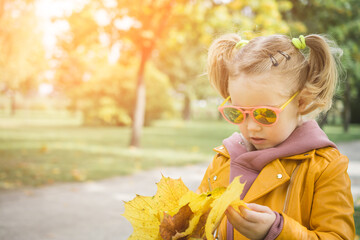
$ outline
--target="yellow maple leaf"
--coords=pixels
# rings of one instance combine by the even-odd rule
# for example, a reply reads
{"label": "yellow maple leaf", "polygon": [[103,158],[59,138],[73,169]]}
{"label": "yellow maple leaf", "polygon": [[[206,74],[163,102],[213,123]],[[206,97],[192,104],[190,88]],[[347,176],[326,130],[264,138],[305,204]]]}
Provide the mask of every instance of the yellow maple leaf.
{"label": "yellow maple leaf", "polygon": [[[213,202],[212,201],[218,198],[226,191],[226,187],[220,187],[213,190],[214,191],[209,191],[205,193],[197,194],[191,191],[190,191],[179,200],[180,205],[181,204],[185,203],[183,204],[189,203],[189,205],[193,212],[195,212],[203,208],[203,206],[209,201]],[[191,198],[187,199],[187,196],[190,196],[191,193]]]}
{"label": "yellow maple leaf", "polygon": [[152,240],[170,239],[174,240],[179,239],[206,239],[214,239],[212,234],[217,227],[224,215],[225,210],[230,204],[234,206],[246,205],[239,198],[242,192],[244,185],[239,182],[239,177],[235,178],[228,188],[220,187],[206,193],[197,194],[189,190],[184,184],[181,179],[174,180],[174,179],[163,177],[157,185],[158,189],[154,197],[146,197],[137,195],[133,200],[125,203],[125,213],[123,214],[131,223],[134,229],[133,233],[129,239],[133,240],[137,239]]}
{"label": "yellow maple leaf", "polygon": [[160,222],[159,217],[156,210],[157,209],[157,205],[153,198],[154,197],[149,197],[141,196],[137,195],[134,199],[130,201],[125,203],[125,211],[123,216],[127,218],[132,225],[134,230],[132,235],[129,238],[129,240],[136,239],[152,240],[157,239],[161,239],[159,235],[159,228]]}
{"label": "yellow maple leaf", "polygon": [[137,195],[134,199],[124,204],[125,210],[123,215],[132,225],[134,230],[132,235],[130,236],[129,240],[135,239],[154,240],[161,239],[159,232],[159,226],[162,221],[164,216],[164,212],[168,213],[171,215],[178,210],[178,203],[180,198],[189,190],[182,181],[180,178],[176,180],[162,176],[161,180],[157,185],[157,191],[154,197],[149,197]]}
{"label": "yellow maple leaf", "polygon": [[220,223],[220,222],[224,216],[225,212],[229,205],[235,202],[237,206],[243,205],[244,207],[248,208],[243,200],[239,200],[241,194],[243,190],[245,184],[239,182],[240,176],[237,176],[227,188],[225,192],[211,204],[212,209],[210,212],[206,222],[205,227],[206,236],[207,240],[214,240],[213,233]]}
{"label": "yellow maple leaf", "polygon": [[171,215],[174,215],[178,210],[179,199],[189,191],[189,190],[182,181],[180,177],[180,179],[173,179],[162,176],[162,178],[158,184],[157,182],[157,188],[158,188],[155,196],[154,197],[154,201],[156,201],[158,205],[158,209]]}
{"label": "yellow maple leaf", "polygon": [[[203,223],[199,220],[206,214],[206,218],[208,214],[211,209],[211,204],[214,200],[218,198],[225,192],[226,188],[224,187],[220,187],[206,193],[198,194],[191,191],[187,193],[180,199],[179,204],[184,205],[189,203],[189,205],[194,215],[189,222],[189,226],[184,232],[180,232],[173,236],[173,240],[181,239],[186,236],[193,236],[194,232],[197,227],[201,229],[204,226],[197,226],[200,224],[205,225],[206,219]],[[200,230],[200,233],[194,233],[202,235]]]}

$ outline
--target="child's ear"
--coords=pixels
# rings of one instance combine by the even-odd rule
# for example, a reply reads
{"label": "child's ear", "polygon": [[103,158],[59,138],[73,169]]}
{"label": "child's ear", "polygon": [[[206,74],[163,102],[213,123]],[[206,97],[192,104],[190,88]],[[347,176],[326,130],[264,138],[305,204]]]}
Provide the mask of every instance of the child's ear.
{"label": "child's ear", "polygon": [[301,115],[306,114],[307,111],[309,106],[313,101],[311,97],[311,95],[309,91],[305,88],[299,94],[298,106],[299,112]]}

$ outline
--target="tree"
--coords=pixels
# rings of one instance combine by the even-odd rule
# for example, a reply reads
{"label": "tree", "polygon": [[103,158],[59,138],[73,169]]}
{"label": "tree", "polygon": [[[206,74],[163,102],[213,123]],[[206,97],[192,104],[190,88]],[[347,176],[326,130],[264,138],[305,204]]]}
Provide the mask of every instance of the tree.
{"label": "tree", "polygon": [[[134,112],[131,102],[135,99],[134,95],[137,66],[139,65],[140,59],[133,56],[133,50],[124,48],[119,50],[113,47],[123,44],[127,41],[122,35],[112,41],[105,29],[115,27],[111,24],[102,22],[97,17],[99,13],[103,14],[105,9],[102,5],[94,1],[88,3],[81,9],[73,13],[68,17],[58,19],[62,21],[66,20],[69,25],[69,31],[59,37],[59,41],[58,45],[60,54],[56,57],[58,64],[57,68],[56,87],[57,91],[62,92],[71,99],[71,110],[79,110],[83,113],[84,119],[84,124],[91,125],[120,125],[122,126],[131,124],[131,116]],[[150,93],[146,97],[148,103],[145,110],[146,120],[148,122],[159,117],[166,111],[171,110],[171,101],[169,101],[169,85],[167,76],[161,73],[151,64],[147,64],[146,71],[146,79],[145,83]],[[119,58],[110,61],[109,58],[114,52],[119,54]]]}
{"label": "tree", "polygon": [[42,43],[41,32],[38,27],[38,22],[33,10],[34,6],[23,1],[7,1],[1,0],[0,5],[0,83],[2,87],[2,92],[9,95],[11,100],[11,113],[14,114],[16,106],[15,98],[17,93],[26,93],[36,86],[36,79],[38,74],[45,69],[46,64],[45,63],[44,51]]}
{"label": "tree", "polygon": [[[145,80],[144,80],[146,65],[153,56],[154,50],[158,48],[160,44],[159,43],[166,37],[169,30],[172,26],[169,24],[169,20],[173,17],[174,9],[186,3],[186,0],[138,0],[130,1],[118,0],[116,6],[109,7],[105,6],[111,17],[113,22],[107,29],[115,39],[121,36],[125,45],[132,49],[133,54],[138,57],[140,61],[137,74],[136,99],[134,109],[132,128],[132,132],[130,142],[130,146],[135,147],[140,147],[140,139],[144,123],[146,100],[146,95]],[[116,27],[119,21],[130,19],[133,24],[126,29],[120,27]]]}
{"label": "tree", "polygon": [[[214,91],[209,90],[210,87],[204,74],[206,70],[206,50],[209,46],[214,38],[221,34],[229,32],[239,32],[245,39],[250,39],[257,36],[278,33],[286,33],[290,30],[287,24],[282,18],[280,12],[291,10],[291,5],[289,1],[282,1],[280,4],[275,1],[233,1],[227,4],[217,4],[210,0],[192,2],[176,9],[176,18],[172,18],[171,23],[172,27],[169,32],[167,39],[159,50],[159,55],[157,62],[159,68],[169,76],[175,89],[184,95],[183,114],[183,119],[189,119],[191,110],[190,103],[192,99],[209,97]],[[300,23],[296,22],[297,26],[303,27]]]}
{"label": "tree", "polygon": [[73,12],[69,17],[54,18],[53,21],[66,21],[69,26],[69,31],[57,36],[57,52],[52,58],[57,62],[56,67],[55,90],[71,99],[71,104],[70,109],[74,111],[78,110],[81,93],[83,87],[93,74],[95,64],[101,65],[101,63],[96,62],[101,54],[105,56],[105,53],[101,53],[101,47],[99,44],[98,39],[97,24],[93,17],[95,9],[94,4],[90,3],[78,12]]}
{"label": "tree", "polygon": [[360,45],[359,41],[360,37],[360,2],[356,0],[342,0],[326,1],[316,0],[298,1],[292,0],[294,7],[291,12],[286,13],[284,17],[291,21],[295,20],[302,21],[306,26],[308,33],[319,33],[326,34],[333,38],[339,45],[343,49],[344,53],[342,60],[346,73],[343,76],[343,80],[340,84],[339,94],[344,95],[341,99],[344,105],[343,116],[343,122],[344,130],[348,131],[349,122],[360,122],[360,115],[357,110],[360,103]]}

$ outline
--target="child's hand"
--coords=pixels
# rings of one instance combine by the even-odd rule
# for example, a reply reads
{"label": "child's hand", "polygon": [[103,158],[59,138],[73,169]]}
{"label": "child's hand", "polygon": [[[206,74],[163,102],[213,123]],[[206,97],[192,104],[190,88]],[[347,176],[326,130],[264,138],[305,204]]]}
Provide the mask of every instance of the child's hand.
{"label": "child's hand", "polygon": [[235,229],[241,233],[241,234],[250,239],[256,240],[257,239],[264,239],[276,218],[275,214],[269,207],[252,203],[246,205],[252,210],[249,210],[242,206],[239,207],[241,214],[235,211],[235,209],[230,206],[226,211],[226,215],[228,219]]}

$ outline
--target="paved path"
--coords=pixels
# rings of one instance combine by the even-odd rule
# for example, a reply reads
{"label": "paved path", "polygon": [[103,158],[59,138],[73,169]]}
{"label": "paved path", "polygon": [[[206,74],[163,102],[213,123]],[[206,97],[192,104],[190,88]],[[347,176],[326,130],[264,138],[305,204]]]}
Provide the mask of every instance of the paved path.
{"label": "paved path", "polygon": [[[201,164],[177,168],[172,167],[140,172],[130,176],[118,177],[96,182],[62,184],[39,188],[0,192],[0,240],[121,240],[126,239],[132,232],[131,224],[119,214],[124,212],[123,201],[131,200],[137,194],[152,196],[156,191],[155,183],[159,181],[162,175],[174,178],[181,177],[186,185],[192,190],[196,189],[208,164]],[[360,141],[338,145],[341,152],[349,156],[350,162],[348,171],[352,180],[352,189],[355,198],[360,197],[360,154],[356,154],[360,147]]]}

